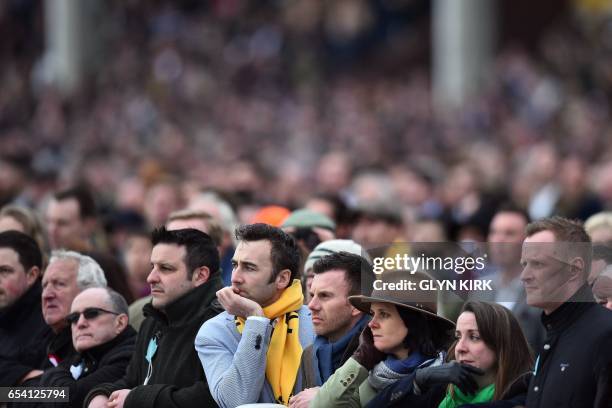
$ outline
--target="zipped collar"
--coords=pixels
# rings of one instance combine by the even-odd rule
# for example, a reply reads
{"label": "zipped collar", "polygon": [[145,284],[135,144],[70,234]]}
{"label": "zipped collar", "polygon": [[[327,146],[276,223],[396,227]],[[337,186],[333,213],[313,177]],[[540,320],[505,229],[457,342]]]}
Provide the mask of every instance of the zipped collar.
{"label": "zipped collar", "polygon": [[569,299],[549,315],[542,313],[541,320],[549,336],[553,336],[561,333],[569,327],[587,310],[595,304],[592,292],[589,286],[585,284]]}
{"label": "zipped collar", "polygon": [[125,342],[131,338],[135,338],[136,334],[135,330],[128,324],[124,330],[113,339],[108,342],[99,345],[81,353],[77,360],[82,359],[80,358],[89,359],[93,361],[97,361],[103,356],[110,350],[119,345]]}
{"label": "zipped collar", "polygon": [[222,288],[221,278],[218,272],[206,282],[191,290],[165,307],[163,311],[152,306],[152,303],[147,303],[143,308],[143,312],[146,317],[150,316],[165,325],[172,326],[180,326],[188,323],[203,310],[209,307],[212,302],[216,299],[216,292]]}

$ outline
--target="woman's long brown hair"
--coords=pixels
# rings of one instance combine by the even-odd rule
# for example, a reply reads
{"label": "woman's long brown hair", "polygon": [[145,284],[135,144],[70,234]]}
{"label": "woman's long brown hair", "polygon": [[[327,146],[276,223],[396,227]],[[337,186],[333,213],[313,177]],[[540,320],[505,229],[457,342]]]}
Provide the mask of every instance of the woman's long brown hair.
{"label": "woman's long brown hair", "polygon": [[[495,391],[493,401],[499,400],[512,383],[524,374],[532,369],[533,361],[533,354],[528,344],[524,334],[518,322],[511,312],[503,306],[493,303],[478,301],[467,301],[460,312],[470,312],[474,313],[480,336],[485,343],[496,355]],[[449,352],[449,359],[455,359],[455,347],[457,343],[456,340],[451,346]]]}

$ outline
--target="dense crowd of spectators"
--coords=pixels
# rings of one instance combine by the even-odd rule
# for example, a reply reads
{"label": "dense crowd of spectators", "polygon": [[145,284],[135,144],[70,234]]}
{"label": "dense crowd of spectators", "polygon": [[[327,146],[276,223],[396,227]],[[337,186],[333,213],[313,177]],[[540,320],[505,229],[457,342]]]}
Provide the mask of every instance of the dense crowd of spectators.
{"label": "dense crowd of spectators", "polygon": [[[291,407],[378,406],[456,407],[474,403],[490,407],[610,406],[612,391],[612,255],[612,150],[608,143],[612,56],[607,21],[577,13],[544,29],[535,46],[501,45],[481,89],[457,109],[434,109],[429,70],[431,3],[425,0],[161,1],[81,2],[95,8],[99,18],[83,36],[85,46],[95,50],[76,93],[67,94],[52,84],[45,44],[45,13],[55,2],[12,0],[0,4],[0,145],[0,386],[60,386],[69,389],[70,406],[96,408],[236,406],[277,402]],[[430,284],[490,284],[489,290],[432,290]],[[410,258],[441,261],[437,264],[389,267],[387,261]],[[473,268],[479,244],[486,241],[491,263]]]}
{"label": "dense crowd of spectators", "polygon": [[612,164],[607,137],[609,131],[610,43],[606,24],[551,26],[533,54],[512,46],[497,51],[491,75],[481,91],[457,110],[434,116],[427,62],[430,11],[426,1],[336,1],[248,2],[244,1],[120,2],[106,4],[106,17],[100,24],[106,51],[95,73],[87,76],[79,92],[67,98],[45,85],[42,58],[44,49],[43,4],[26,0],[4,2],[0,16],[4,40],[1,50],[0,137],[3,145],[0,164],[0,201],[38,206],[49,191],[81,181],[90,185],[107,212],[129,209],[144,213],[160,183],[172,186],[177,203],[159,203],[176,209],[205,187],[226,193],[245,223],[260,205],[274,203],[293,208],[301,206],[313,193],[338,192],[350,207],[371,201],[395,202],[407,226],[422,218],[442,220],[451,237],[482,238],[496,204],[509,199],[529,209],[533,218],[556,214],[583,219],[607,206],[612,198]]}

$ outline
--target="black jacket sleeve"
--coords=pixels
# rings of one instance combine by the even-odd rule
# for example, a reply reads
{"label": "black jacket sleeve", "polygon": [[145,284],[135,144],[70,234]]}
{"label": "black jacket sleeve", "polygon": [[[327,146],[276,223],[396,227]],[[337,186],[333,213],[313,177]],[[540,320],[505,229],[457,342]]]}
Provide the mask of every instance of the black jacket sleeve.
{"label": "black jacket sleeve", "polygon": [[192,386],[180,388],[169,384],[158,384],[136,387],[129,393],[125,401],[124,408],[164,408],[174,408],[200,408],[204,406],[208,407],[215,402],[209,390],[207,381],[197,381]]}
{"label": "black jacket sleeve", "polygon": [[[131,389],[140,384],[141,384],[144,379],[140,381],[140,374],[141,369],[140,364],[142,357],[142,352],[143,348],[144,337],[139,335],[137,338],[134,350],[130,355],[125,374],[120,379],[113,382],[97,383],[98,385],[86,394],[82,406],[86,408],[95,396],[100,395],[110,396],[111,393],[117,390],[124,389]],[[110,379],[102,380],[103,381],[111,381]]]}
{"label": "black jacket sleeve", "polygon": [[32,367],[16,360],[0,356],[0,385],[5,387],[14,386],[18,385],[19,380],[25,376],[29,372],[36,369],[35,367]]}
{"label": "black jacket sleeve", "polygon": [[18,381],[31,371],[43,368],[43,362],[47,361],[46,344],[46,339],[42,335],[43,331],[32,333],[34,341],[26,341],[25,339],[7,344],[0,344],[0,386],[6,387],[19,385]]}
{"label": "black jacket sleeve", "polygon": [[99,384],[85,395],[83,406],[86,408],[95,396],[100,395],[110,396],[111,393],[117,390],[124,389],[130,389],[137,385],[136,378],[133,365],[135,364],[135,359],[131,357],[131,359],[124,376],[120,379],[114,382],[108,382],[100,384],[100,382],[95,384]]}
{"label": "black jacket sleeve", "polygon": [[414,373],[403,378],[392,385],[387,387],[381,391],[367,404],[366,408],[387,407],[397,407],[412,406],[437,408],[440,402],[444,398],[445,390],[445,386],[441,384],[433,386],[423,394],[416,395],[414,388]]}
{"label": "black jacket sleeve", "polygon": [[593,407],[599,408],[608,407],[612,406],[612,334],[609,333],[600,340],[595,349],[599,357],[598,361],[594,368],[594,372],[597,378],[596,393]]}
{"label": "black jacket sleeve", "polygon": [[90,374],[82,377],[76,380],[72,377],[69,364],[63,365],[47,370],[42,378],[41,384],[46,386],[69,387],[70,402],[71,406],[78,407],[82,406],[86,395],[96,386],[101,383],[115,380],[122,377],[129,362],[132,354],[130,350],[126,350],[114,355],[107,359],[100,362],[100,366]]}

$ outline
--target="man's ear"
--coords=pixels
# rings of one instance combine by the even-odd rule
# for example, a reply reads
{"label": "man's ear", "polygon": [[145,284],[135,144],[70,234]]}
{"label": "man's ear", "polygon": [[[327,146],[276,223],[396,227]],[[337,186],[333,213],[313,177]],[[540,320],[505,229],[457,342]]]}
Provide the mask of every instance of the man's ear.
{"label": "man's ear", "polygon": [[277,289],[281,290],[286,288],[291,285],[291,271],[288,269],[282,269],[278,274],[275,280],[276,282]]}
{"label": "man's ear", "polygon": [[119,314],[115,320],[115,331],[117,335],[119,334],[127,327],[129,319],[127,314]]}
{"label": "man's ear", "polygon": [[585,268],[585,263],[583,258],[579,257],[574,257],[570,262],[570,280],[575,279],[582,279],[582,278],[586,279]]}
{"label": "man's ear", "polygon": [[26,281],[28,286],[31,286],[40,276],[40,270],[37,266],[33,266],[30,270],[26,272]]}
{"label": "man's ear", "polygon": [[200,267],[195,269],[192,276],[192,282],[196,287],[208,281],[208,280],[210,276],[210,269],[206,266],[202,266]]}
{"label": "man's ear", "polygon": [[363,314],[363,312],[358,309],[354,307],[352,307],[351,314],[352,317],[355,317],[361,315],[359,314]]}

